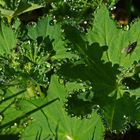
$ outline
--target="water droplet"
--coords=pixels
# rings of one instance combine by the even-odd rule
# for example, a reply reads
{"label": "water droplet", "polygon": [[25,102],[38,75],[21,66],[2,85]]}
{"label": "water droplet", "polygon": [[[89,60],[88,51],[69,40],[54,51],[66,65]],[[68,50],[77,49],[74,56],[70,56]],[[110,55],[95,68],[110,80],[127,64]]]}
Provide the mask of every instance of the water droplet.
{"label": "water droplet", "polygon": [[14,126],[17,126],[17,123],[14,123]]}
{"label": "water droplet", "polygon": [[74,114],[71,114],[71,117],[74,117]]}
{"label": "water droplet", "polygon": [[74,8],[71,10],[75,11],[77,9]]}
{"label": "water droplet", "polygon": [[86,21],[84,21],[85,26],[88,22]]}
{"label": "water droplet", "polygon": [[71,136],[66,135],[67,140],[73,140],[73,138],[69,137]]}
{"label": "water droplet", "polygon": [[27,127],[28,123],[26,122],[27,123],[23,123],[23,127]]}
{"label": "water droplet", "polygon": [[97,104],[97,108],[100,108],[99,104],[98,106]]}
{"label": "water droplet", "polygon": [[10,127],[13,128],[17,127],[17,123],[15,123]]}
{"label": "water droplet", "polygon": [[83,92],[87,91],[85,90],[87,89],[82,89]]}
{"label": "water droplet", "polygon": [[90,114],[86,116],[87,119],[91,119],[92,115]]}
{"label": "water droplet", "polygon": [[50,26],[54,26],[54,20],[50,20],[49,23]]}
{"label": "water droplet", "polygon": [[121,131],[122,136],[125,132],[123,131]]}
{"label": "water droplet", "polygon": [[0,122],[4,119],[3,115],[0,115]]}
{"label": "water droplet", "polygon": [[115,134],[117,134],[117,131],[115,130],[111,131]]}
{"label": "water droplet", "polygon": [[114,6],[110,8],[111,11],[116,9],[116,6]]}
{"label": "water droplet", "polygon": [[69,93],[69,97],[72,97],[71,93],[70,95]]}

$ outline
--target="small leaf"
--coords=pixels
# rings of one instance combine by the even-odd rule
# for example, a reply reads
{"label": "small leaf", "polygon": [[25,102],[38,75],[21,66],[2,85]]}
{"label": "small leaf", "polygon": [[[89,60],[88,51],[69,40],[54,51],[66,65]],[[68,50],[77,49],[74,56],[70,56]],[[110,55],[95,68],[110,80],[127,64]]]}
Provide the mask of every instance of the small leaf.
{"label": "small leaf", "polygon": [[33,4],[30,3],[30,4],[21,0],[18,6],[13,15],[14,16],[12,17],[17,16],[24,13],[35,10],[36,9],[42,8],[44,6],[36,4],[31,3]]}
{"label": "small leaf", "polygon": [[11,49],[15,48],[16,47],[17,39],[16,41],[16,36],[12,29],[6,25],[2,22],[1,21],[0,28],[0,55],[6,54],[10,53]]}

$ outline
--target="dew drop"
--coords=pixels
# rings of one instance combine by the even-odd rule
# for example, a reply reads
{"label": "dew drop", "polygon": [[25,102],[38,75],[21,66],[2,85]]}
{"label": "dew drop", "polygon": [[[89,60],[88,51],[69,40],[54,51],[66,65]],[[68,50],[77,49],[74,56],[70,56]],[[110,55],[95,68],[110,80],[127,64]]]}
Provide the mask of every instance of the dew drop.
{"label": "dew drop", "polygon": [[25,127],[27,127],[28,123],[27,122],[22,125]]}
{"label": "dew drop", "polygon": [[88,22],[86,21],[84,21],[85,26]]}
{"label": "dew drop", "polygon": [[54,21],[52,20],[50,20],[49,23],[50,26],[54,26]]}
{"label": "dew drop", "polygon": [[17,126],[17,123],[14,123],[14,126]]}
{"label": "dew drop", "polygon": [[100,108],[99,104],[98,106],[97,104],[97,108]]}
{"label": "dew drop", "polygon": [[69,93],[69,97],[72,97],[71,93],[70,95]]}
{"label": "dew drop", "polygon": [[90,114],[86,116],[87,119],[91,119],[92,115]]}
{"label": "dew drop", "polygon": [[111,131],[115,134],[117,134],[117,131],[115,130]]}
{"label": "dew drop", "polygon": [[0,117],[0,123],[4,118],[1,114]]}
{"label": "dew drop", "polygon": [[121,131],[122,136],[125,132],[123,131]]}
{"label": "dew drop", "polygon": [[17,123],[15,123],[10,127],[13,128],[17,127]]}
{"label": "dew drop", "polygon": [[123,118],[127,119],[127,118],[124,114]]}
{"label": "dew drop", "polygon": [[67,140],[73,140],[70,136],[66,135]]}
{"label": "dew drop", "polygon": [[74,114],[71,114],[71,117],[74,117]]}

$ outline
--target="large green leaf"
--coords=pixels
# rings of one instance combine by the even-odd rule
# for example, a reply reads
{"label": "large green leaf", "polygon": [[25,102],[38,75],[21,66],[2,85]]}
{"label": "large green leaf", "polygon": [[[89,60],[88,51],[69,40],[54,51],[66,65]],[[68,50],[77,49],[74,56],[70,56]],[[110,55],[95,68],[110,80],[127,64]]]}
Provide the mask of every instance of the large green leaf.
{"label": "large green leaf", "polygon": [[[63,64],[60,70],[60,75],[62,75],[67,79],[71,80],[72,79],[77,80],[81,79],[83,81],[89,81],[94,84],[92,86],[94,94],[93,104],[98,105],[104,110],[103,115],[108,125],[111,129],[120,130],[125,128],[125,123],[134,122],[135,119],[139,123],[138,113],[139,111],[137,104],[139,104],[139,100],[134,96],[130,97],[137,94],[133,92],[131,96],[124,96],[126,91],[121,83],[123,78],[127,75],[127,71],[130,72],[127,69],[123,71],[121,68],[121,66],[129,68],[135,60],[139,60],[139,56],[136,54],[138,50],[138,45],[132,54],[126,54],[126,52],[123,52],[123,49],[128,47],[130,40],[130,43],[137,41],[139,45],[139,41],[134,39],[135,37],[139,39],[139,34],[138,30],[133,38],[129,38],[136,30],[139,26],[139,21],[132,25],[129,31],[125,31],[122,29],[117,28],[117,27],[113,21],[109,16],[109,13],[106,7],[103,4],[96,12],[94,18],[94,22],[91,30],[87,34],[87,38],[89,45],[85,40],[83,34],[74,27],[67,25],[64,26],[64,31],[67,39],[73,44],[72,47],[78,52],[82,59],[84,63],[78,63],[78,61]],[[132,90],[126,90],[131,94]],[[131,112],[127,109],[131,107]],[[128,120],[124,119],[127,115]],[[121,107],[124,107],[123,112]],[[107,45],[108,49],[105,49]],[[132,102],[131,106],[129,102]]]}
{"label": "large green leaf", "polygon": [[[57,101],[51,105],[41,110],[45,113],[44,118],[42,112],[38,112],[38,116],[37,114],[32,117],[36,120],[31,124],[33,125],[29,125],[21,137],[25,140],[31,139],[35,139],[36,138],[38,133],[41,131],[40,135],[41,139],[49,138],[51,137],[60,140],[85,140],[85,139],[89,140],[93,139],[94,140],[103,140],[104,128],[100,117],[94,111],[91,115],[90,118],[86,118],[82,119],[68,116],[68,115],[64,107],[65,97],[66,95],[67,97],[67,93],[65,89],[58,81],[58,77],[54,76],[53,76],[51,80],[50,87],[49,87],[47,99],[50,101],[55,98],[59,98],[59,101]],[[37,102],[41,102],[41,100]],[[35,128],[38,127],[38,129]],[[29,132],[30,129],[30,134]]]}
{"label": "large green leaf", "polygon": [[[64,107],[64,103],[66,95],[66,92],[62,86],[62,85],[59,84],[58,81],[57,77],[53,76],[52,79],[50,87],[48,91],[48,96],[49,100],[52,100],[53,96],[60,98],[60,101],[55,104],[54,104],[49,108],[47,109],[48,115],[48,117],[50,121],[50,123],[54,125],[54,129],[52,126],[52,130],[56,130],[56,126],[58,126],[57,135],[58,135],[58,139],[64,140],[69,139],[74,139],[72,140],[78,139],[83,140],[87,139],[88,140],[93,139],[91,138],[98,140],[103,139],[103,135],[104,129],[102,122],[99,116],[94,112],[91,114],[91,118],[87,118],[81,119],[83,120],[74,117],[72,118],[69,116],[67,114]],[[86,131],[85,129],[86,127]]]}
{"label": "large green leaf", "polygon": [[[95,91],[98,95],[101,92],[106,93],[106,95],[111,93],[115,89],[117,85],[116,82],[117,78],[117,74],[119,73],[118,69],[119,65],[113,65],[111,61],[106,62],[102,60],[102,57],[104,53],[107,49],[105,46],[100,46],[98,42],[92,43],[90,46],[83,38],[85,37],[81,37],[84,35],[74,27],[67,25],[64,27],[65,34],[67,39],[72,43],[72,47],[76,50],[81,57],[81,61],[70,62],[65,63],[61,66],[60,73],[61,75],[65,76],[65,78],[78,80],[79,79],[83,80],[84,81],[89,81],[93,83],[94,85],[94,93]],[[71,36],[74,34],[76,36]]]}
{"label": "large green leaf", "polygon": [[9,27],[2,22],[1,21],[0,28],[0,55],[6,54],[10,53],[10,50],[16,47],[17,39],[16,41],[16,36],[14,32],[11,28],[12,27]]}

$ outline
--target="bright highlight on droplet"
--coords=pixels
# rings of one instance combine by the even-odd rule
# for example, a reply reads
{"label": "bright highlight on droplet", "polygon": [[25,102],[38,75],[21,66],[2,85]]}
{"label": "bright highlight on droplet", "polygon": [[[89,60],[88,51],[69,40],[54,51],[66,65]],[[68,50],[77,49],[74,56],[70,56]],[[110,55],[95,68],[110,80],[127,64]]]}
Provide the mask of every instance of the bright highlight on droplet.
{"label": "bright highlight on droplet", "polygon": [[66,135],[67,140],[73,140],[73,138],[69,137],[71,136]]}

